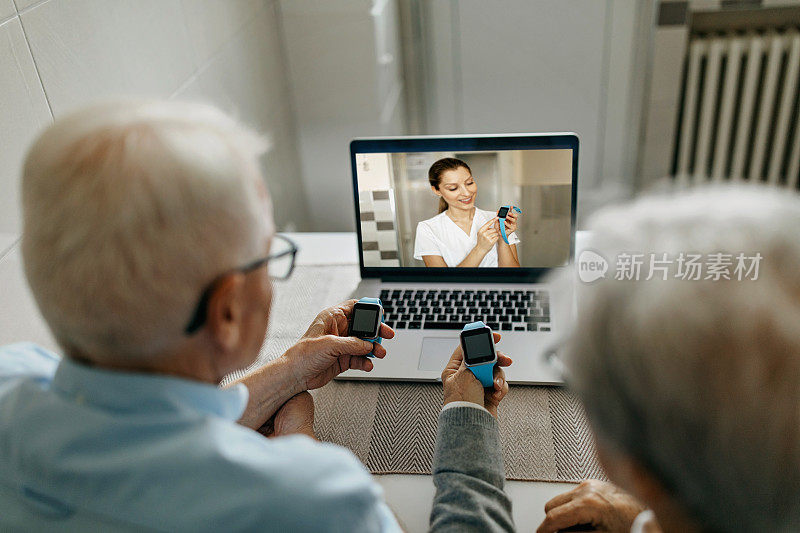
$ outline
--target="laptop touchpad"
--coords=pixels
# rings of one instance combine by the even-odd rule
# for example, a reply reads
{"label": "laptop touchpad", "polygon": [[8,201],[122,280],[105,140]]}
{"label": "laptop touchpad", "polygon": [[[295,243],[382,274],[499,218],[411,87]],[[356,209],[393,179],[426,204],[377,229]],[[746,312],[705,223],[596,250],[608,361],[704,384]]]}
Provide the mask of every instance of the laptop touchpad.
{"label": "laptop touchpad", "polygon": [[421,353],[418,366],[418,370],[425,371],[435,371],[441,373],[449,360],[459,341],[457,337],[423,337]]}

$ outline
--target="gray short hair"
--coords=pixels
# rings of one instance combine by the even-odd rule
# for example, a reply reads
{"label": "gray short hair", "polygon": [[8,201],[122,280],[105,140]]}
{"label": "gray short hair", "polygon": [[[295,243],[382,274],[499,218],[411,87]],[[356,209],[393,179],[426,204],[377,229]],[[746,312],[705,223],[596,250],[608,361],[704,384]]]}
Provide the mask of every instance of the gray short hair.
{"label": "gray short hair", "polygon": [[617,281],[611,276],[591,284],[578,283],[578,322],[564,352],[571,386],[582,399],[592,426],[600,437],[641,462],[705,528],[723,531],[787,531],[800,527],[800,235],[800,199],[792,193],[743,186],[706,188],[683,194],[646,197],[622,207],[603,210],[591,220],[591,247],[612,263],[619,253],[668,253],[675,257],[681,252],[762,254],[757,281],[687,281],[657,276],[648,281]]}
{"label": "gray short hair", "polygon": [[63,349],[97,356],[144,357],[154,354],[179,341],[204,286],[219,274],[262,254],[272,229],[270,205],[258,168],[258,157],[267,149],[267,142],[209,105],[174,102],[141,101],[107,103],[86,108],[56,121],[34,144],[26,159],[22,179],[23,227],[22,250],[26,275],[38,306]]}

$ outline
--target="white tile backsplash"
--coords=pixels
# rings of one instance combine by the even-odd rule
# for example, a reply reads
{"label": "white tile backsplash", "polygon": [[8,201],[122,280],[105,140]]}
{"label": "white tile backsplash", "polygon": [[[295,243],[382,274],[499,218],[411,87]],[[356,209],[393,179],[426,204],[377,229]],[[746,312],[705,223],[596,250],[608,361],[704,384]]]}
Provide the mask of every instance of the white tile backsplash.
{"label": "white tile backsplash", "polygon": [[[394,221],[394,216],[392,212],[390,200],[373,200],[373,208],[376,214],[376,220],[381,221]],[[379,217],[379,213],[381,214]]]}
{"label": "white tile backsplash", "polygon": [[397,238],[396,234],[393,230],[391,231],[377,231],[377,240],[379,247],[381,251],[386,251],[397,250]]}
{"label": "white tile backsplash", "polygon": [[375,215],[375,221],[394,221],[395,216],[393,212],[389,209],[380,209],[376,206],[375,211],[374,209]]}
{"label": "white tile backsplash", "polygon": [[192,47],[196,65],[201,67],[248,23],[254,19],[258,9],[265,9],[265,0],[180,0],[185,17],[190,41]]}
{"label": "white tile backsplash", "polygon": [[285,102],[286,83],[280,56],[280,46],[277,31],[277,25],[271,11],[261,10],[251,22],[243,28],[241,33],[227,43],[200,72],[173,96],[180,98],[201,98],[209,100],[227,111],[235,114],[239,119],[252,126],[266,125],[272,110]]}
{"label": "white tile backsplash", "polygon": [[274,0],[18,0],[19,18],[13,0],[0,0],[0,44],[0,171],[0,232],[19,234],[18,182],[20,162],[33,136],[53,119],[50,110],[57,117],[71,109],[96,100],[143,96],[161,98],[174,97],[211,102],[272,139],[273,148],[263,161],[266,180],[274,200],[276,221],[280,229],[310,230],[308,205],[298,157],[295,126],[279,28],[277,7]]}
{"label": "white tile backsplash", "polygon": [[0,259],[6,255],[8,251],[12,248],[19,239],[19,235],[15,233],[8,233],[0,232]]}
{"label": "white tile backsplash", "polygon": [[16,14],[16,10],[14,5],[13,0],[0,0],[0,22],[2,22]]}
{"label": "white tile backsplash", "polygon": [[366,240],[375,241],[377,238],[377,223],[373,221],[363,221],[362,219],[361,224],[362,237]]}
{"label": "white tile backsplash", "polygon": [[19,182],[24,155],[36,133],[50,122],[51,118],[43,91],[21,27],[19,19],[12,19],[0,27],[0,76],[0,232],[18,234],[21,229],[19,198]]}
{"label": "white tile backsplash", "polygon": [[[43,0],[12,0],[12,1],[16,3],[16,6],[19,11],[23,11],[34,5],[38,3],[43,3]],[[44,0],[45,1],[52,1],[50,0]]]}
{"label": "white tile backsplash", "polygon": [[126,2],[98,0],[51,0],[21,15],[28,39],[55,116],[59,116],[69,109],[94,100],[122,96],[141,96],[166,97],[178,88],[195,69],[180,0],[143,0]]}
{"label": "white tile backsplash", "polygon": [[276,17],[273,6],[266,6],[234,37],[220,49],[200,71],[173,96],[184,99],[200,99],[210,101],[236,116],[242,121],[270,138],[272,147],[263,160],[263,168],[267,185],[273,200],[274,215],[280,229],[307,230],[311,227],[305,199],[306,194],[300,174],[299,161],[296,147],[294,122],[281,54]]}
{"label": "white tile backsplash", "polygon": [[380,252],[376,251],[364,251],[363,254],[364,262],[365,266],[370,266],[372,267],[381,266]]}

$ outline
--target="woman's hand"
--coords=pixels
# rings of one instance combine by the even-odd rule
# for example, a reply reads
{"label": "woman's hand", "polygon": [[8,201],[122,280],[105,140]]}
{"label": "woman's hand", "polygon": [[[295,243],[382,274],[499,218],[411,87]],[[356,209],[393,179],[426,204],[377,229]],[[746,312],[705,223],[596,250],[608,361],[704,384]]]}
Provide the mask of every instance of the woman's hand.
{"label": "woman's hand", "polygon": [[[497,351],[497,363],[493,370],[494,383],[492,388],[484,388],[475,376],[464,364],[462,348],[459,344],[441,375],[444,392],[444,404],[456,401],[468,401],[484,407],[497,419],[497,406],[508,392],[509,388],[502,368],[512,364],[512,359]],[[493,333],[495,343],[499,342],[501,337],[499,333]]]}
{"label": "woman's hand", "polygon": [[520,214],[515,211],[512,207],[509,211],[505,220],[505,225],[506,235],[510,235],[512,233],[516,231]]}
{"label": "woman's hand", "polygon": [[493,218],[482,226],[478,231],[477,242],[476,246],[484,255],[489,252],[498,241],[500,237],[498,218]]}

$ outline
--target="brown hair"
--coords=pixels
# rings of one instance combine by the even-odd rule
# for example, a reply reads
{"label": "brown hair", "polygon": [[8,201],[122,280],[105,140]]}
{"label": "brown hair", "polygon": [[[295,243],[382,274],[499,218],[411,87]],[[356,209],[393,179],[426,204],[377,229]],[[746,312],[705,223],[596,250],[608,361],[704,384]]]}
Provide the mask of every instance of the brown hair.
{"label": "brown hair", "polygon": [[[471,175],[471,168],[463,161],[456,158],[444,158],[438,160],[432,164],[429,170],[428,175],[430,185],[438,190],[442,175],[445,171],[455,170],[459,168],[465,168]],[[438,213],[442,213],[448,209],[448,205],[444,199],[440,196]]]}

